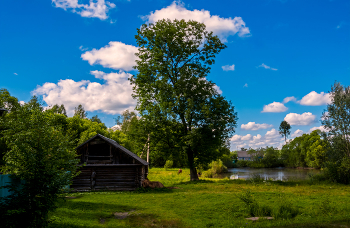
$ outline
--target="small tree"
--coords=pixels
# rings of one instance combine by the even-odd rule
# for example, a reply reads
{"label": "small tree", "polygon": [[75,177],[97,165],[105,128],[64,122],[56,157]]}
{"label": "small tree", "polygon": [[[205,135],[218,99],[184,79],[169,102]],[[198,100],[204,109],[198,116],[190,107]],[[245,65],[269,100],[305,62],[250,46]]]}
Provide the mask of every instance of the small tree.
{"label": "small tree", "polygon": [[327,106],[327,110],[323,113],[322,122],[325,129],[329,131],[326,138],[330,144],[328,155],[329,161],[327,166],[331,179],[338,182],[346,183],[350,183],[350,114],[350,86],[346,87],[336,82],[331,89],[330,95],[332,103]]}
{"label": "small tree", "polygon": [[285,137],[285,141],[286,143],[286,139],[288,135],[290,135],[291,132],[290,131],[291,127],[289,123],[287,121],[283,120],[280,125],[279,129],[279,133],[283,136],[282,137],[284,136]]}
{"label": "small tree", "polygon": [[48,223],[48,212],[54,210],[58,196],[64,187],[69,185],[75,174],[77,161],[75,155],[74,147],[69,143],[68,138],[64,135],[59,127],[52,124],[53,112],[43,112],[40,104],[35,104],[35,100],[32,101],[21,107],[15,112],[8,115],[4,118],[0,118],[0,126],[4,128],[3,134],[9,150],[5,153],[5,165],[2,171],[22,181],[22,185],[19,187],[13,184],[7,187],[12,194],[8,197],[0,199],[0,218],[5,227],[45,227]]}

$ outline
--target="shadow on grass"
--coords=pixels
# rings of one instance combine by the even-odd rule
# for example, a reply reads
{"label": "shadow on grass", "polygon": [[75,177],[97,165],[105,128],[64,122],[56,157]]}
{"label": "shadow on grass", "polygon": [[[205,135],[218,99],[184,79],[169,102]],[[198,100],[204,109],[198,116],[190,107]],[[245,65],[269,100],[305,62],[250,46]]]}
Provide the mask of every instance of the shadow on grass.
{"label": "shadow on grass", "polygon": [[[51,228],[66,227],[77,228],[88,227],[86,228],[99,227],[151,227],[173,228],[177,227],[182,228],[187,228],[180,219],[159,219],[159,216],[152,214],[145,214],[141,213],[143,208],[135,206],[129,206],[117,204],[112,204],[101,202],[74,202],[73,198],[68,200],[59,202],[59,207],[50,217],[51,222],[49,226]],[[119,219],[113,214],[117,212],[128,212],[128,215],[123,219]]]}
{"label": "shadow on grass", "polygon": [[350,219],[340,219],[342,220],[337,220],[330,222],[324,223],[323,221],[322,225],[320,222],[319,224],[315,223],[302,223],[290,225],[276,226],[274,227],[279,228],[318,228],[334,228],[339,227],[346,228],[350,228]]}

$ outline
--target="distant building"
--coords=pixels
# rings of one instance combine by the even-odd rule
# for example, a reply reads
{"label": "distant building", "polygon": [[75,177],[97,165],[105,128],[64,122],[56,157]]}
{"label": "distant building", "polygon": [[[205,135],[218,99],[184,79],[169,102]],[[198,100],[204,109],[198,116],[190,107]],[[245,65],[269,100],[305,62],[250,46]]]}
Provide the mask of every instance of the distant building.
{"label": "distant building", "polygon": [[253,160],[253,155],[248,153],[248,151],[237,151],[237,159],[240,160]]}

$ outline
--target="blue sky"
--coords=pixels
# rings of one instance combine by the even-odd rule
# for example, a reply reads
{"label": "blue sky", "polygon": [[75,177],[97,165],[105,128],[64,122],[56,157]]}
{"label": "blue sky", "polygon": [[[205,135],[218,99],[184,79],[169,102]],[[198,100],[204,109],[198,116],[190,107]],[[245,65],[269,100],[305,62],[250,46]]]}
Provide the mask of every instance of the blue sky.
{"label": "blue sky", "polygon": [[114,118],[124,110],[133,108],[136,103],[131,97],[131,88],[127,79],[129,75],[137,73],[131,69],[135,59],[134,54],[137,50],[135,39],[136,29],[144,23],[153,22],[162,18],[192,19],[205,23],[228,47],[218,55],[210,75],[206,78],[216,83],[220,92],[234,104],[239,118],[235,135],[231,140],[231,148],[271,146],[281,147],[283,139],[278,133],[279,124],[284,119],[292,124],[292,138],[320,126],[320,116],[330,101],[328,93],[335,80],[350,86],[350,1],[342,0],[244,0],[201,1],[133,0],[95,0],[90,2],[83,0],[37,0],[33,1],[19,0],[3,1],[0,11],[0,88],[7,88],[12,95],[25,102],[34,94],[40,96],[47,105],[64,104],[71,116],[75,106],[82,104],[88,112],[88,118],[97,114],[108,127],[115,125]]}

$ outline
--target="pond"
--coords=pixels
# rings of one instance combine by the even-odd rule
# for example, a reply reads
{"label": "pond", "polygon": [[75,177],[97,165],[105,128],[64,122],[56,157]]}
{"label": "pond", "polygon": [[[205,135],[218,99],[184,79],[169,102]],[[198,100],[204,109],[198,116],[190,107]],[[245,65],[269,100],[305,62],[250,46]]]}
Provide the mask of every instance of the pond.
{"label": "pond", "polygon": [[234,168],[228,169],[229,172],[224,174],[220,177],[223,177],[221,178],[228,177],[231,179],[248,179],[254,176],[259,175],[263,178],[266,179],[271,180],[269,179],[278,180],[304,180],[308,178],[309,174],[314,175],[314,174],[318,174],[322,171],[318,170],[312,169],[297,169],[280,167],[278,168]]}

